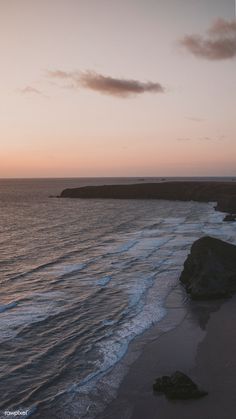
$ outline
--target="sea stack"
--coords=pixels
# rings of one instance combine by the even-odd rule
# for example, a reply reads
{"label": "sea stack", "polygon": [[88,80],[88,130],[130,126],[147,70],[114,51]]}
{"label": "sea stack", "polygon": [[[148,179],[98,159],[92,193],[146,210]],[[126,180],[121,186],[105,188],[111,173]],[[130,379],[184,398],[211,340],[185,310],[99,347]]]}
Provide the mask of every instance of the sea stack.
{"label": "sea stack", "polygon": [[209,237],[203,237],[194,242],[191,248],[191,250],[184,264],[184,268],[181,274],[180,279],[181,283],[185,286],[186,290],[193,299],[208,299],[228,297],[232,295],[236,290],[236,246],[215,238]]}

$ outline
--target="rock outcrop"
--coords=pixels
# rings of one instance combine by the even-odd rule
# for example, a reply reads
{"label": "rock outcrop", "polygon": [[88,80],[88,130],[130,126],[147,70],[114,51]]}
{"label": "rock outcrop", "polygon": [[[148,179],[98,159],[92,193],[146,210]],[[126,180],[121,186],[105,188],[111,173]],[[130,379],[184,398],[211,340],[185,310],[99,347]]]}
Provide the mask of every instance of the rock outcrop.
{"label": "rock outcrop", "polygon": [[232,222],[236,221],[236,214],[228,214],[224,217],[223,221],[228,222]]}
{"label": "rock outcrop", "polygon": [[183,272],[181,273],[180,280],[185,287],[187,291],[193,299],[209,299],[227,297],[231,296],[236,290],[236,246],[212,237],[203,237],[193,243],[191,250],[184,264]]}
{"label": "rock outcrop", "polygon": [[170,399],[190,399],[194,398],[194,399],[202,397],[208,394],[205,390],[200,390],[196,384],[186,375],[181,372],[177,371],[173,375],[169,376],[163,376],[157,379],[153,386],[153,390],[157,392],[163,393]]}
{"label": "rock outcrop", "polygon": [[121,199],[158,199],[171,200],[207,202],[217,202],[216,210],[217,209],[224,212],[236,212],[236,182],[200,181],[167,181],[163,182],[114,185],[90,186],[68,189],[63,190],[60,196],[62,198],[86,198]]}
{"label": "rock outcrop", "polygon": [[223,196],[219,197],[218,201],[217,199],[217,204],[215,208],[217,210],[223,212],[227,212],[232,213],[230,214],[236,213],[236,194],[232,191],[234,193],[230,194],[226,194]]}

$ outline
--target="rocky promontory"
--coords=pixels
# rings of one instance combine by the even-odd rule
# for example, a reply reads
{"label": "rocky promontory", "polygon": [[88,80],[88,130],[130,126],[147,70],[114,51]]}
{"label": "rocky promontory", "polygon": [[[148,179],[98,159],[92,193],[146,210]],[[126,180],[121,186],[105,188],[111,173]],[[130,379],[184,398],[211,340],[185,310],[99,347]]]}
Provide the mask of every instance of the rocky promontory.
{"label": "rocky promontory", "polygon": [[184,268],[180,278],[181,283],[185,286],[186,290],[193,299],[208,299],[228,297],[236,292],[236,246],[215,238],[209,237],[202,237],[193,243],[191,250],[184,264]]}
{"label": "rocky promontory", "polygon": [[153,183],[123,184],[116,185],[88,186],[63,190],[60,196],[62,198],[82,198],[86,199],[90,198],[117,199],[153,199],[174,200],[187,201],[210,202],[216,202],[217,204],[216,209],[224,212],[236,213],[236,182],[201,181],[167,181],[165,182]]}

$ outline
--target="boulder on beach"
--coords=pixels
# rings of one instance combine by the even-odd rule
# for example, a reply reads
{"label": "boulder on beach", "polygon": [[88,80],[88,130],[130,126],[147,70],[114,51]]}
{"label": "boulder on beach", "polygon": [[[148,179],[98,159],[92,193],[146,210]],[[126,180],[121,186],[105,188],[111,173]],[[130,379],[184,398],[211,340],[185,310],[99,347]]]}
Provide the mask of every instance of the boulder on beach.
{"label": "boulder on beach", "polygon": [[155,383],[153,385],[153,390],[157,392],[164,393],[168,398],[173,399],[186,399],[199,398],[204,396],[208,394],[206,391],[199,389],[197,385],[186,375],[181,372],[177,371],[171,376],[164,376],[157,378]]}
{"label": "boulder on beach", "polygon": [[203,237],[194,242],[191,248],[191,250],[184,264],[184,268],[181,274],[180,279],[181,283],[185,286],[186,290],[191,296],[194,299],[209,299],[227,297],[231,296],[236,290],[236,246],[215,238],[209,237]]}

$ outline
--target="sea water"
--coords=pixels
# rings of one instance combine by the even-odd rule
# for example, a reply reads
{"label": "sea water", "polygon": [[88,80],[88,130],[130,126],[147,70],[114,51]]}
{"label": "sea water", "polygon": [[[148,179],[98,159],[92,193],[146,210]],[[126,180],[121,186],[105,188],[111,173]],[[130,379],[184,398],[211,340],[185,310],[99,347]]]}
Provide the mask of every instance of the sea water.
{"label": "sea water", "polygon": [[[224,214],[214,211],[214,203],[178,202],[159,200],[143,200],[61,199],[48,197],[57,195],[66,187],[73,187],[91,184],[134,183],[138,179],[62,179],[8,180],[0,180],[0,279],[1,283],[0,306],[0,403],[1,417],[6,417],[4,411],[27,411],[28,415],[36,418],[91,418],[92,414],[113,397],[119,380],[113,379],[112,386],[103,387],[101,383],[126,354],[131,341],[165,316],[165,301],[172,288],[176,285],[185,259],[193,242],[202,235],[211,235],[236,244],[236,226],[232,223],[222,223]],[[99,388],[99,399],[93,390]]]}

